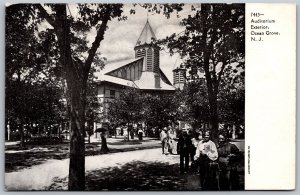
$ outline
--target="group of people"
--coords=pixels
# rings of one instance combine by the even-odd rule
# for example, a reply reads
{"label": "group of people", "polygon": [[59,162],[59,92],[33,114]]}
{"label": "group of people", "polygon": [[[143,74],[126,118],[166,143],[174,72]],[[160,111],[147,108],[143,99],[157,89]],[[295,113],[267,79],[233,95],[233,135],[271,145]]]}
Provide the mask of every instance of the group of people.
{"label": "group of people", "polygon": [[165,127],[161,132],[160,134],[160,138],[162,145],[162,153],[167,155],[168,154],[177,154],[177,148],[176,133],[173,129],[169,127]]}
{"label": "group of people", "polygon": [[[187,131],[182,131],[179,137],[177,145],[177,153],[180,154],[180,171],[182,174],[187,172],[192,171],[199,173],[201,186],[203,190],[239,190],[239,176],[237,168],[242,156],[239,150],[236,145],[229,143],[225,132],[219,133],[217,143],[214,143],[211,139],[211,131],[206,131],[204,132],[200,131],[194,135],[189,134]],[[166,149],[165,145],[169,142],[170,139],[167,132],[162,131],[161,137],[163,152],[164,154]]]}

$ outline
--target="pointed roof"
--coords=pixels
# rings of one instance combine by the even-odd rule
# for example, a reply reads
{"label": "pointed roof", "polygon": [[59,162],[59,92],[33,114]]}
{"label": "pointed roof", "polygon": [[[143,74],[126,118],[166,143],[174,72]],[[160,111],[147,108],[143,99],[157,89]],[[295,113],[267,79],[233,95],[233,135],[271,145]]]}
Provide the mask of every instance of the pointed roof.
{"label": "pointed roof", "polygon": [[138,80],[134,81],[134,83],[139,89],[146,90],[161,90],[170,91],[175,90],[175,87],[166,83],[160,78],[160,87],[158,88],[155,87],[155,74],[152,72],[144,71],[146,72],[142,72],[141,78]]}
{"label": "pointed roof", "polygon": [[[124,60],[117,62],[115,62],[107,63],[102,71],[96,72],[94,74],[96,78],[99,83],[104,81],[124,86],[133,87],[138,88],[144,90],[164,90],[166,91],[175,90],[171,83],[165,75],[161,69],[159,69],[161,75],[160,82],[160,88],[156,88],[155,85],[155,76],[153,72],[142,72],[141,76],[139,80],[133,81],[109,75],[110,72],[126,66],[131,63],[134,63],[140,60],[144,60],[143,56],[142,58],[137,58]],[[166,78],[161,78],[164,77]]]}
{"label": "pointed roof", "polygon": [[145,44],[147,43],[151,43],[153,38],[155,41],[156,39],[156,37],[153,30],[148,21],[148,18],[147,21],[137,41],[136,46],[139,45]]}

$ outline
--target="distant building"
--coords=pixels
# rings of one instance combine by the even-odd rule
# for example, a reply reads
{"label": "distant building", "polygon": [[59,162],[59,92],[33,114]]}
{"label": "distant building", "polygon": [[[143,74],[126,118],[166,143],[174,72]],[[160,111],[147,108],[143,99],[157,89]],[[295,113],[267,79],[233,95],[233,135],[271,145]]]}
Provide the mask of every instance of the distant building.
{"label": "distant building", "polygon": [[100,124],[95,125],[95,128],[101,127],[103,123],[108,122],[107,118],[105,117],[108,107],[107,102],[114,98],[118,98],[120,94],[121,90],[127,87],[133,87],[146,92],[163,93],[171,93],[175,91],[175,88],[160,68],[160,48],[156,45],[151,42],[157,39],[148,21],[148,19],[138,39],[134,48],[135,58],[127,60],[116,62],[106,64],[103,70],[102,70],[94,75],[98,78],[97,84],[98,86],[98,100],[103,103],[103,106],[101,112],[104,113],[104,117]]}

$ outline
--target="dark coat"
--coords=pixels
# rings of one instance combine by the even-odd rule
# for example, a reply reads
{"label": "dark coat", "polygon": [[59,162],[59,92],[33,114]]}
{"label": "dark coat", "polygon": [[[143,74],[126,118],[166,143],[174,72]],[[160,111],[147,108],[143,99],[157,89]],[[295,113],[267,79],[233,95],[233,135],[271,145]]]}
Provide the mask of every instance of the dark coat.
{"label": "dark coat", "polygon": [[240,160],[241,156],[240,152],[236,145],[232,144],[228,142],[223,145],[220,146],[219,144],[218,148],[219,160],[220,166],[226,166],[226,168],[229,168],[233,166],[236,166],[236,163]]}
{"label": "dark coat", "polygon": [[185,137],[185,138],[182,136],[181,135],[178,141],[178,153],[185,152],[186,152],[190,153],[192,150],[194,146],[193,145],[190,137],[188,136]]}

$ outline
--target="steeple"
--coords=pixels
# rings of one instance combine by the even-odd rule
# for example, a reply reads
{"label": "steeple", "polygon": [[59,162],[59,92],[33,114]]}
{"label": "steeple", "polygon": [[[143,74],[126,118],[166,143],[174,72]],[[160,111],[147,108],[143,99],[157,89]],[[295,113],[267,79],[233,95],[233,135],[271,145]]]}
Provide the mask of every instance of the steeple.
{"label": "steeple", "polygon": [[156,45],[150,43],[154,40],[156,40],[156,37],[149,23],[148,18],[146,22],[146,23],[138,39],[138,40],[134,49],[135,51],[135,57],[137,58],[144,57],[143,66],[143,71],[152,72],[159,74],[159,52],[160,48]]}
{"label": "steeple", "polygon": [[148,21],[148,17],[147,20],[147,21],[137,41],[136,46],[142,45],[145,44],[149,44],[153,41],[151,40],[156,40],[156,37],[153,30]]}

